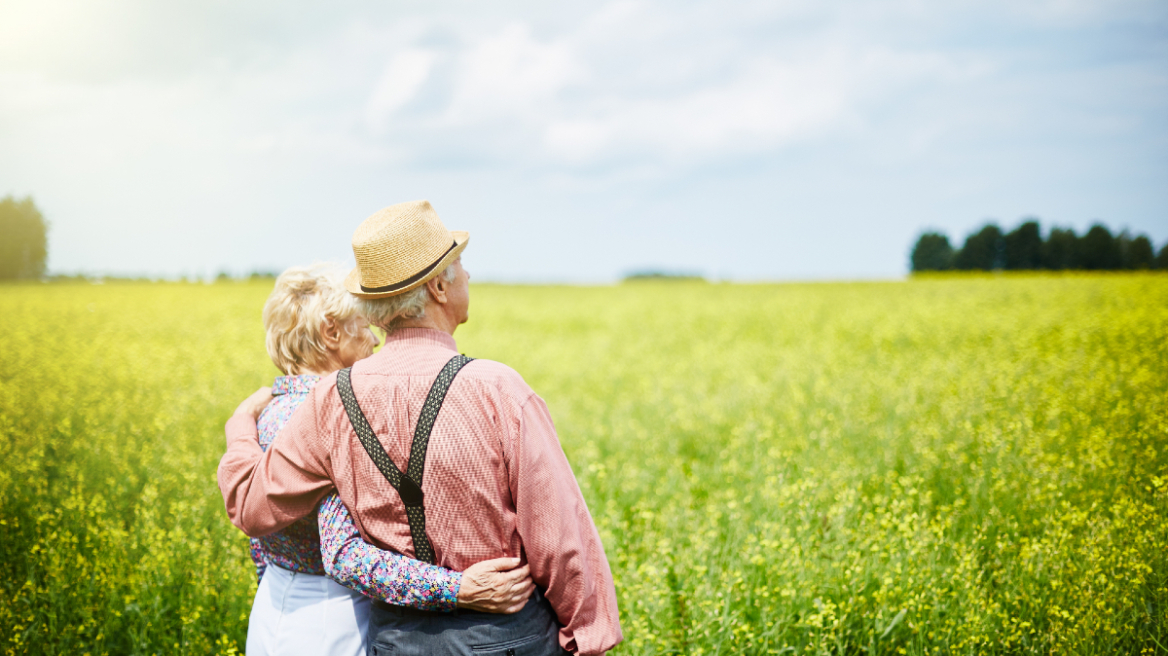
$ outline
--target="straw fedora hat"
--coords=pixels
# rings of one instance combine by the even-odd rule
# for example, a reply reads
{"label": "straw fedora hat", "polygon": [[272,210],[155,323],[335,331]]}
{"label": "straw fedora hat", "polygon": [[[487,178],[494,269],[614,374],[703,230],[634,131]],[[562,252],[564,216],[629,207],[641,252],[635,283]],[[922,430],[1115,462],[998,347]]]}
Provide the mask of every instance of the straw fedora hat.
{"label": "straw fedora hat", "polygon": [[457,258],[469,242],[468,232],[447,230],[428,200],[419,200],[389,206],[368,217],[356,230],[351,241],[357,266],[345,279],[345,288],[356,297],[371,299],[388,297],[407,292],[424,284]]}

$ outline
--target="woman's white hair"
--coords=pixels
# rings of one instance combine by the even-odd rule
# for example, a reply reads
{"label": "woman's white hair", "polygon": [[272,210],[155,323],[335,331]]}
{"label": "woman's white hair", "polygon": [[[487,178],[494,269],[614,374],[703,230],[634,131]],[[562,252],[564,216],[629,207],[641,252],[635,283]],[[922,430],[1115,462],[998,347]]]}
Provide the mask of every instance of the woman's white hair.
{"label": "woman's white hair", "polygon": [[[405,320],[424,318],[426,305],[431,297],[427,285],[423,285],[402,294],[378,299],[359,299],[360,312],[370,323],[383,329],[387,334],[398,328],[400,323]],[[455,269],[449,265],[436,276],[447,282],[453,282],[457,274]]]}
{"label": "woman's white hair", "polygon": [[327,351],[323,343],[321,334],[322,326],[330,317],[350,335],[356,335],[363,327],[365,321],[356,298],[349,294],[343,285],[345,269],[335,263],[317,263],[310,266],[295,266],[286,270],[276,279],[275,286],[263,308],[263,322],[266,333],[266,348],[273,362],[284,374],[298,374],[310,371],[321,371],[328,363]]}

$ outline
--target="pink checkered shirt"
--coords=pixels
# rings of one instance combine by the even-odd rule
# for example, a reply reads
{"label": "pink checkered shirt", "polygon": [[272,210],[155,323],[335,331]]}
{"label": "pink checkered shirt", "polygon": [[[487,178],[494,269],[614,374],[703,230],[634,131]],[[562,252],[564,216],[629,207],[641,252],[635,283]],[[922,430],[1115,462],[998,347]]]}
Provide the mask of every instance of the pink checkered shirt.
{"label": "pink checkered shirt", "polygon": [[[451,386],[430,438],[423,481],[427,530],[439,565],[459,571],[485,559],[521,555],[530,565],[533,579],[545,592],[561,623],[560,642],[565,649],[578,654],[602,654],[622,641],[614,584],[601,541],[557,437],[547,407],[515,371],[499,363],[478,359],[463,368]],[[336,391],[336,374],[322,378],[265,454],[257,444],[255,422],[248,416],[235,416],[226,424],[227,451],[219,465],[218,480],[231,521],[248,535],[261,536],[277,530],[310,513],[334,485],[366,542],[411,556],[415,554],[401,498],[380,473],[356,437]],[[437,330],[403,329],[390,335],[381,351],[352,367],[354,393],[386,451],[402,471],[407,461],[414,427],[430,387],[443,365],[457,353],[454,338]]]}

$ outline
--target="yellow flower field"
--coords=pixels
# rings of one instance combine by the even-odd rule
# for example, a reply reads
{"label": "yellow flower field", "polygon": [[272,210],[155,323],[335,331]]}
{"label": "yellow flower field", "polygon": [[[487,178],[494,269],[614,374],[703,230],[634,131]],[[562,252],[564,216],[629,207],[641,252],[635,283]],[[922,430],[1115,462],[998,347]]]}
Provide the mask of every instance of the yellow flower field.
{"label": "yellow flower field", "polygon": [[[617,584],[626,639],[618,654],[1168,654],[1168,275],[928,276],[889,283],[748,285],[644,283],[602,287],[474,286],[470,322],[455,335],[466,354],[511,364],[546,399],[608,551]],[[271,283],[0,285],[0,654],[221,654],[242,652],[254,581],[245,539],[227,520],[214,476],[223,447],[222,425],[239,400],[277,374],[264,352],[260,310]]]}

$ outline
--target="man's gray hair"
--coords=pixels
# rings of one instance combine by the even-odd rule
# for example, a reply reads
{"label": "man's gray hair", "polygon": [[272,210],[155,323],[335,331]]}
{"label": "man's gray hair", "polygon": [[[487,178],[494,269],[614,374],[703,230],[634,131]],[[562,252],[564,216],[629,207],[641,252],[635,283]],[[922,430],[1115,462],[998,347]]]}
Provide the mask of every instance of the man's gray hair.
{"label": "man's gray hair", "polygon": [[[396,329],[403,320],[424,318],[426,305],[431,297],[428,286],[424,284],[403,294],[377,299],[361,299],[359,303],[360,311],[370,323],[383,329],[388,333]],[[456,276],[456,270],[449,265],[437,275],[447,282],[453,282]]]}

